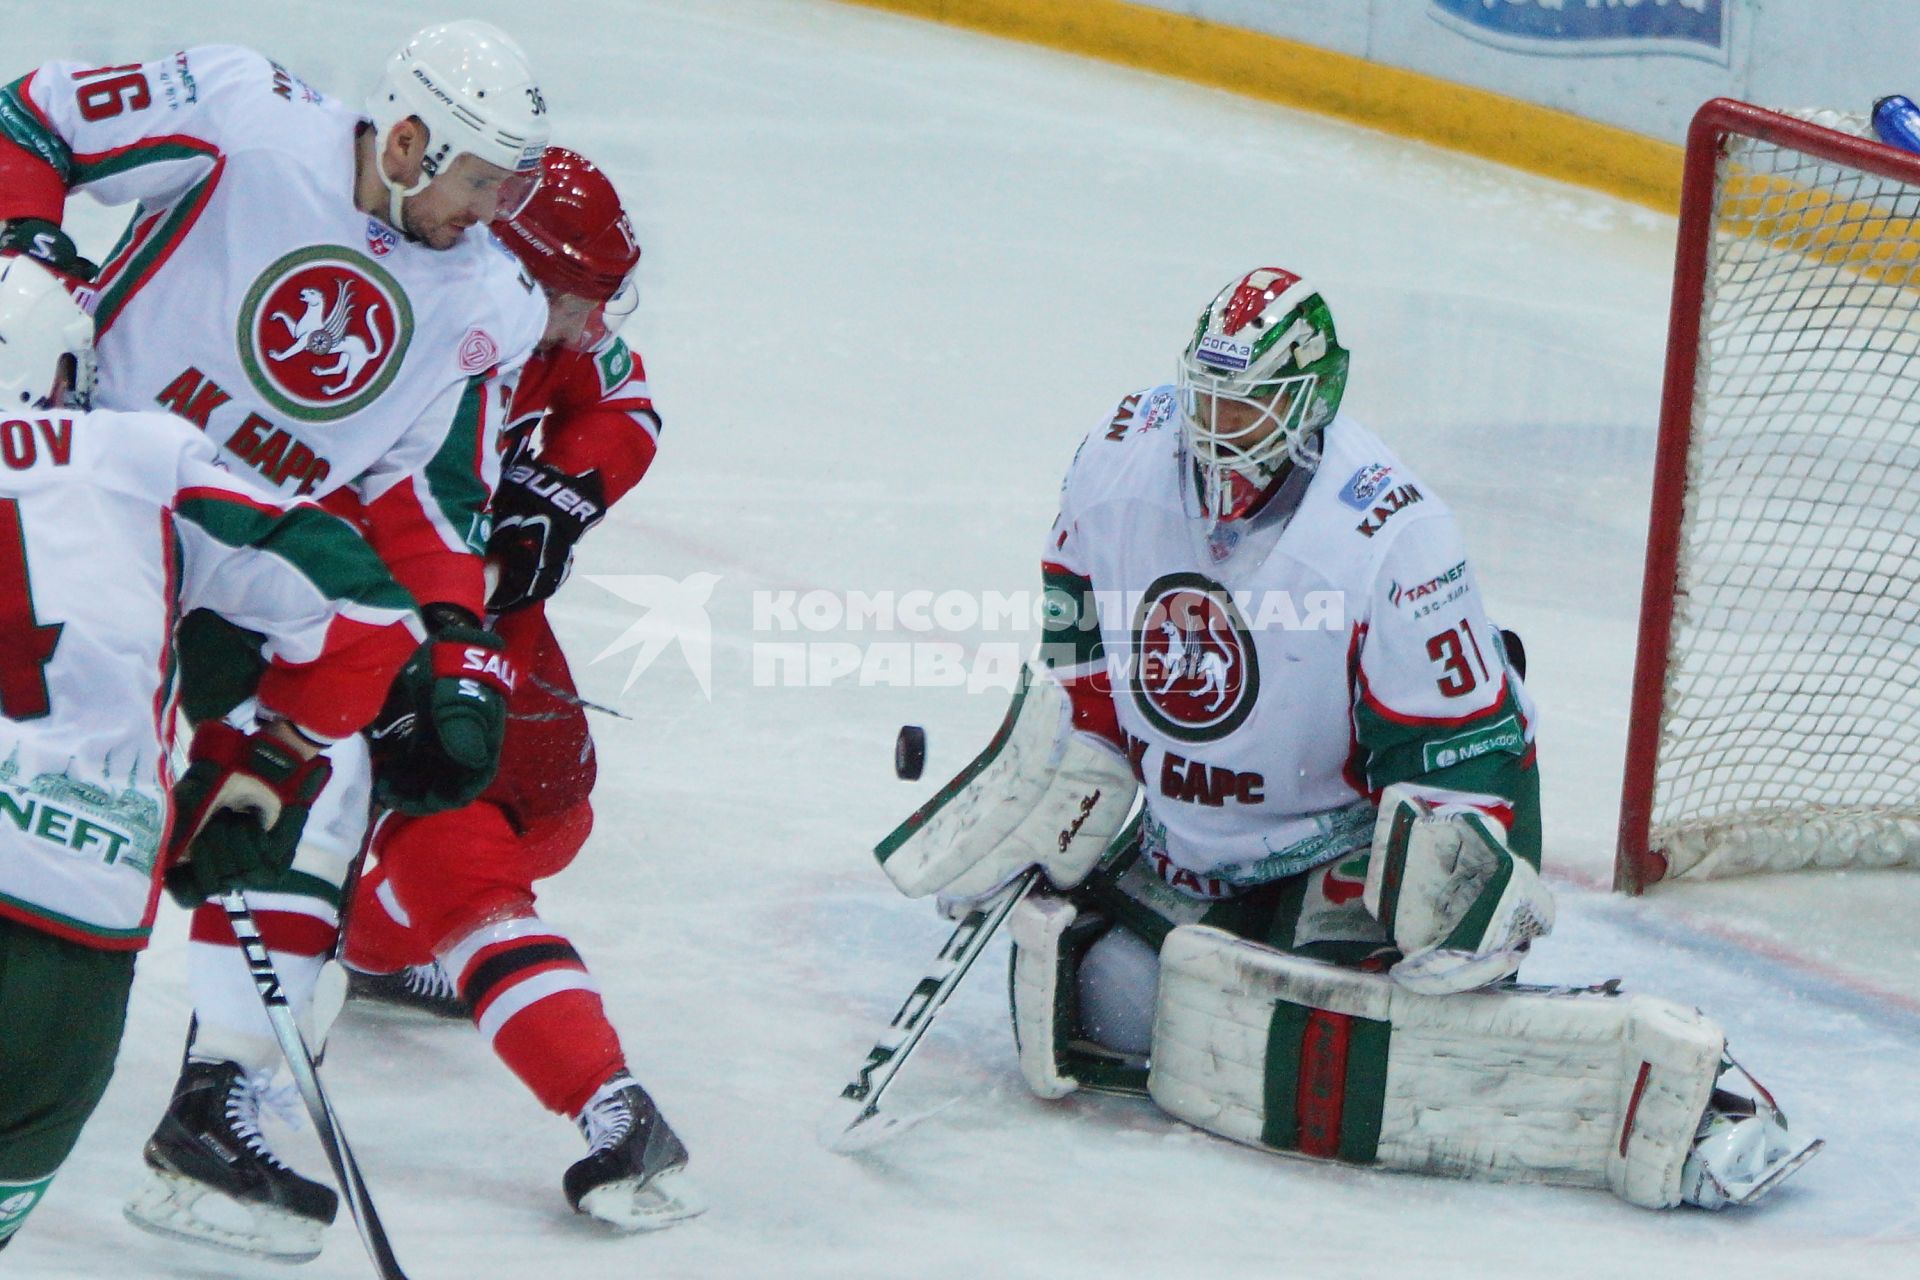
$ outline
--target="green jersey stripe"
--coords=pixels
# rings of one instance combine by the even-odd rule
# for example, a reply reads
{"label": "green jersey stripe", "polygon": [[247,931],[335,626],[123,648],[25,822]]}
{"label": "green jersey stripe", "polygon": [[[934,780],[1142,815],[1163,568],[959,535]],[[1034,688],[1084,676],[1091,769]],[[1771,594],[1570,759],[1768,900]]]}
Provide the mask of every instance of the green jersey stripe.
{"label": "green jersey stripe", "polygon": [[141,246],[135,249],[117,275],[102,288],[95,309],[96,334],[104,334],[133,296],[162,265],[196,222],[218,182],[224,166],[218,161],[207,177],[190,189]]}
{"label": "green jersey stripe", "polygon": [[490,532],[490,520],[487,510],[490,494],[480,471],[487,377],[483,374],[470,378],[446,437],[424,472],[429,499],[436,508],[440,521],[475,554],[484,554]]}
{"label": "green jersey stripe", "polygon": [[72,186],[73,159],[70,148],[48,125],[28,97],[27,88],[30,74],[0,88],[0,133],[20,147],[33,152],[53,167],[67,185]]}
{"label": "green jersey stripe", "polygon": [[350,525],[315,506],[298,506],[284,512],[220,495],[217,490],[199,489],[183,494],[176,507],[177,515],[228,546],[251,546],[287,561],[330,600],[345,601],[393,615],[404,615],[415,607],[411,595],[396,583],[376,554]]}
{"label": "green jersey stripe", "polygon": [[20,922],[74,942],[113,949],[134,949],[144,947],[151,934],[151,925],[127,929],[116,929],[87,922],[55,911],[35,903],[0,893],[0,915]]}

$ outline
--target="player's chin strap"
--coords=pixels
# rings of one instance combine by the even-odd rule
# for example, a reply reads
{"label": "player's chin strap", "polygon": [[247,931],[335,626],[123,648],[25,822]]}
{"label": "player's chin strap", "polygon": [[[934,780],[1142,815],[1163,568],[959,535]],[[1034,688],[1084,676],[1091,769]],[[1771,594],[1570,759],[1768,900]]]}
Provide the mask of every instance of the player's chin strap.
{"label": "player's chin strap", "polygon": [[419,179],[412,186],[404,186],[391,179],[386,170],[384,155],[387,144],[398,121],[386,125],[376,126],[374,138],[374,164],[376,173],[388,193],[389,201],[387,219],[396,231],[406,234],[402,208],[404,200],[425,190],[434,177],[423,165]]}

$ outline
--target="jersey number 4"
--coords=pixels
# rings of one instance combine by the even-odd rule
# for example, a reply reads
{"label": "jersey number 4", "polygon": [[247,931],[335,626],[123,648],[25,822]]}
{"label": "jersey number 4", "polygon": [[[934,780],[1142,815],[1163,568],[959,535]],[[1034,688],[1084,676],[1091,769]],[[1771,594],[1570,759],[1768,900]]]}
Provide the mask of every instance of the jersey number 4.
{"label": "jersey number 4", "polygon": [[64,623],[42,624],[35,617],[18,500],[0,498],[0,715],[15,721],[41,718],[50,712],[50,697],[44,669],[58,645]]}

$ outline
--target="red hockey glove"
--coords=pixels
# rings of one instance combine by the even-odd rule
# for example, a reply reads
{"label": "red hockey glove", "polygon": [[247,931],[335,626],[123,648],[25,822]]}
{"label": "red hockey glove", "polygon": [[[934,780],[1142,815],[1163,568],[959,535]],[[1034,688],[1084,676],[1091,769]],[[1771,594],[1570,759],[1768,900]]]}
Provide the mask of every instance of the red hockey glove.
{"label": "red hockey glove", "polygon": [[267,883],[285,874],[291,865],[309,810],[331,775],[331,765],[322,754],[305,760],[287,744],[264,732],[246,734],[217,720],[199,727],[189,752],[189,767],[173,788],[174,820],[168,846],[165,886],[179,904],[190,907],[216,894],[249,882]]}

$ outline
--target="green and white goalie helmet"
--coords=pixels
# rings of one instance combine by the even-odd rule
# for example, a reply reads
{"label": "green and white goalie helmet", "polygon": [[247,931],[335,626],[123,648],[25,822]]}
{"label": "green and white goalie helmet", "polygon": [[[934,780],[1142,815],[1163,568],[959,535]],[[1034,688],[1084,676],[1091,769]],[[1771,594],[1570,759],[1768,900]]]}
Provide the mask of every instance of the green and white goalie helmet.
{"label": "green and white goalie helmet", "polygon": [[1317,290],[1292,272],[1272,266],[1251,271],[1221,290],[1203,312],[1181,359],[1178,378],[1183,430],[1205,514],[1213,521],[1240,519],[1253,511],[1290,462],[1310,468],[1318,463],[1320,431],[1333,418],[1346,384],[1349,354],[1337,341],[1330,308]]}
{"label": "green and white goalie helmet", "polygon": [[74,299],[60,277],[29,256],[0,257],[0,412],[9,413],[61,403],[85,404],[93,388],[93,323]]}
{"label": "green and white goalie helmet", "polygon": [[410,117],[417,117],[428,130],[428,147],[419,181],[404,189],[379,170],[394,202],[396,226],[399,199],[418,193],[463,153],[514,175],[501,194],[497,217],[511,217],[520,212],[538,184],[543,154],[551,132],[545,99],[523,51],[504,32],[484,21],[461,20],[424,27],[388,59],[380,84],[368,99],[368,111],[376,127],[376,154],[382,153],[393,127]]}

